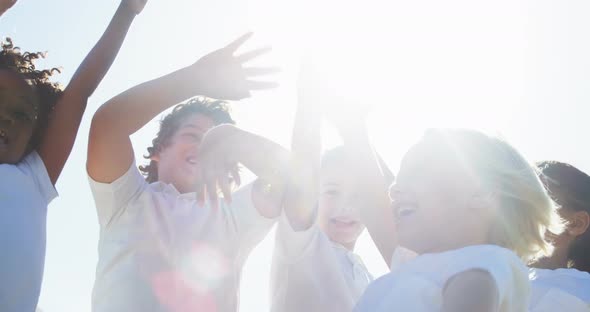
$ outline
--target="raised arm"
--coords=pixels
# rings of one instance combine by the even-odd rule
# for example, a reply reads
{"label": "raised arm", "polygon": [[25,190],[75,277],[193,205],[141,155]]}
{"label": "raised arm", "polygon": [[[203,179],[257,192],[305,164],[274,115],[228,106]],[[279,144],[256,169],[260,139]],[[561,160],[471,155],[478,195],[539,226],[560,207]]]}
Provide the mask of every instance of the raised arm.
{"label": "raised arm", "polygon": [[283,207],[285,215],[292,228],[297,231],[306,230],[315,222],[318,197],[320,186],[321,140],[321,109],[322,105],[318,90],[319,84],[315,82],[316,76],[313,72],[312,64],[306,63],[301,67],[298,85],[298,102],[291,144],[290,173],[291,178],[285,197]]}
{"label": "raised arm", "polygon": [[1,16],[14,5],[17,1],[18,0],[0,0],[0,16]]}
{"label": "raised arm", "polygon": [[259,214],[267,218],[275,218],[281,215],[283,198],[288,177],[285,170],[289,157],[289,151],[278,144],[268,139],[247,131],[238,128],[232,125],[221,125],[212,129],[204,136],[200,148],[200,169],[202,177],[197,190],[201,201],[205,200],[206,192],[213,208],[218,206],[217,189],[222,192],[226,201],[231,201],[231,194],[230,175],[239,183],[239,175],[236,171],[237,164],[242,164],[257,176],[252,193],[252,200]]}
{"label": "raised arm", "polygon": [[250,80],[249,77],[272,72],[273,68],[244,68],[243,64],[269,50],[261,49],[235,56],[236,51],[252,34],[248,34],[241,37],[224,48],[217,50],[201,58],[194,64],[157,79],[142,84],[132,88],[115,97],[100,107],[94,116],[90,130],[87,165],[87,169],[90,177],[99,182],[110,183],[124,174],[129,168],[133,160],[133,151],[129,136],[138,130],[164,110],[184,100],[197,95],[203,95],[213,98],[231,100],[239,100],[250,96],[250,90],[264,89],[274,87],[275,83],[255,81]]}
{"label": "raised arm", "polygon": [[81,120],[87,105],[87,101],[104,77],[111,66],[123,42],[129,28],[136,14],[141,12],[147,0],[123,0],[105,32],[97,43],[84,60],[73,76],[57,104],[49,122],[48,127],[38,151],[45,164],[51,181],[55,184],[68,158],[74,144]]}
{"label": "raised arm", "polygon": [[[393,253],[397,245],[396,241],[394,215],[390,205],[388,194],[388,188],[393,182],[393,175],[375,151],[370,143],[364,117],[362,113],[354,118],[335,122],[342,137],[345,147],[353,157],[354,161],[347,169],[355,178],[357,182],[359,195],[366,207],[359,212],[362,223],[363,222],[386,263],[390,265]],[[351,105],[358,105],[356,102]]]}

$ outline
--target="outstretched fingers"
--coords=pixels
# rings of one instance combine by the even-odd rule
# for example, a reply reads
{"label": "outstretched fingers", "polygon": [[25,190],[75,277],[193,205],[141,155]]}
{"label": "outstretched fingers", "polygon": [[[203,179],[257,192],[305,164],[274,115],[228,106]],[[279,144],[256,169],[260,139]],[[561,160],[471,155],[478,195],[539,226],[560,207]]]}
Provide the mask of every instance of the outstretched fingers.
{"label": "outstretched fingers", "polygon": [[248,40],[252,37],[253,34],[252,31],[241,36],[232,42],[223,49],[233,54],[241,46]]}
{"label": "outstretched fingers", "polygon": [[[238,62],[241,63],[246,63],[265,54],[269,53],[272,49],[269,47],[263,47],[265,48],[261,48],[246,52],[235,57]],[[235,49],[234,51],[231,52],[235,52]]]}

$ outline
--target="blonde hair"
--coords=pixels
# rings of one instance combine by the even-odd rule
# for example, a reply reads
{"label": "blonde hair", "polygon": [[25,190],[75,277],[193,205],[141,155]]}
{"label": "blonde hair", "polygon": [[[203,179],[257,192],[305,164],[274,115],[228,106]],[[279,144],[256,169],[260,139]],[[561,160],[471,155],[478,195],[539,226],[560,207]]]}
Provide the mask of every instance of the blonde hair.
{"label": "blonde hair", "polygon": [[524,260],[528,262],[532,261],[539,257],[551,255],[553,249],[552,244],[544,238],[547,231],[557,234],[561,233],[563,229],[563,223],[557,212],[556,206],[549,196],[538,176],[535,168],[511,145],[499,137],[487,135],[478,131],[459,129],[434,129],[426,132],[424,139],[428,141],[433,139],[441,143],[453,153],[479,183],[483,192],[493,206],[495,219],[490,236],[490,243],[504,247],[513,251]]}

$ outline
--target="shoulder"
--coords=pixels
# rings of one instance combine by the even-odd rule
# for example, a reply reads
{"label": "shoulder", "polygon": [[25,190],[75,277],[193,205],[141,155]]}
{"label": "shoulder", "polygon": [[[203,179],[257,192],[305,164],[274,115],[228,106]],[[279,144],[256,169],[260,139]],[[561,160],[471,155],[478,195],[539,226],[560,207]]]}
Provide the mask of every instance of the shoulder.
{"label": "shoulder", "polygon": [[498,286],[495,280],[489,272],[477,269],[472,269],[455,275],[449,279],[443,289],[443,310],[448,311],[497,311],[500,304],[500,296]]}
{"label": "shoulder", "polygon": [[16,171],[12,170],[13,175],[17,175],[21,174],[32,181],[34,186],[43,196],[48,203],[52,201],[58,194],[52,182],[51,181],[44,163],[42,159],[36,151],[33,151],[24,158],[20,163],[16,165]]}

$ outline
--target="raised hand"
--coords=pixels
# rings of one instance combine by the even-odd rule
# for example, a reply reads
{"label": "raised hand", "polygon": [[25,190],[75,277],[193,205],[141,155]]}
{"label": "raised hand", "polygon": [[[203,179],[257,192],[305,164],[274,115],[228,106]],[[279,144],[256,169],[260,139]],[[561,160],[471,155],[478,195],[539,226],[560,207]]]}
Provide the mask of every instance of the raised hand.
{"label": "raised hand", "polygon": [[0,16],[3,14],[14,5],[17,1],[18,0],[0,0]]}
{"label": "raised hand", "polygon": [[131,12],[137,15],[141,13],[147,3],[148,0],[122,0],[121,4]]}
{"label": "raised hand", "polygon": [[203,202],[207,197],[213,207],[217,207],[218,203],[218,190],[220,190],[227,202],[231,201],[231,187],[232,181],[238,185],[241,183],[238,168],[238,163],[236,159],[236,153],[234,149],[240,140],[240,136],[245,132],[232,125],[220,125],[208,131],[204,137],[199,149],[199,168],[201,176],[197,184],[197,193],[200,201]]}
{"label": "raised hand", "polygon": [[251,80],[251,77],[269,74],[278,72],[278,69],[273,67],[244,67],[244,64],[271,50],[267,48],[258,49],[238,55],[235,55],[238,48],[252,36],[252,32],[242,36],[222,49],[217,50],[203,57],[190,67],[191,74],[200,95],[204,95],[212,98],[230,100],[240,100],[250,96],[251,91],[269,89],[277,86],[276,82],[259,81]]}

